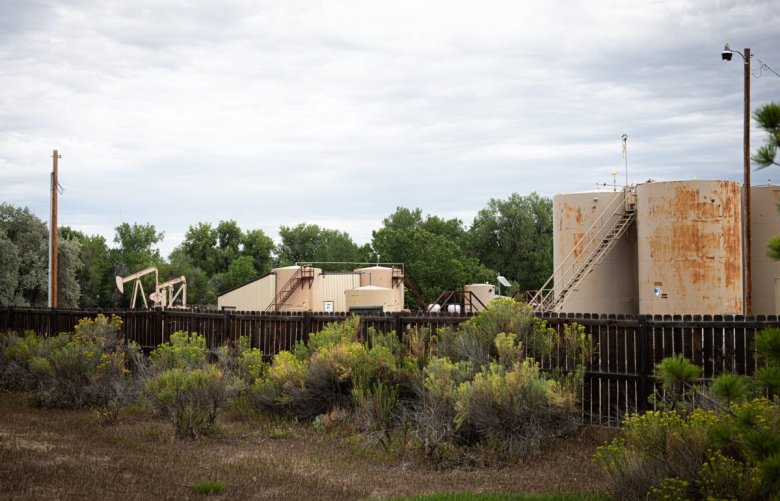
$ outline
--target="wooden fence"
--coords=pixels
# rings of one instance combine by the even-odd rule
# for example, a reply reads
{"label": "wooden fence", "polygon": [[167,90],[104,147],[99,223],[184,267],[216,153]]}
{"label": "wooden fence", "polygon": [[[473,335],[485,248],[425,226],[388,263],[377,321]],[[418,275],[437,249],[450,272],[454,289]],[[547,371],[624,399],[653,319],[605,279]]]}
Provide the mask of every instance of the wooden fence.
{"label": "wooden fence", "polygon": [[[583,416],[590,424],[615,427],[627,413],[640,412],[649,408],[648,398],[659,388],[653,374],[655,365],[668,356],[681,354],[704,368],[703,379],[710,379],[725,372],[753,374],[757,364],[753,348],[754,335],[761,329],[780,326],[777,316],[762,317],[702,316],[636,316],[585,314],[553,314],[540,317],[560,333],[565,325],[575,322],[583,326],[591,336],[594,355],[587,368],[582,398]],[[202,333],[212,348],[245,335],[250,336],[253,346],[260,348],[267,357],[291,348],[299,340],[305,340],[310,333],[319,331],[326,323],[344,319],[346,315],[325,313],[203,312],[184,310],[88,310],[0,308],[0,329],[21,331],[29,329],[48,335],[71,330],[80,318],[115,314],[122,318],[125,338],[138,342],[146,351],[168,340],[171,333],[181,330]],[[408,329],[423,328],[455,328],[471,316],[455,314],[393,314],[361,315],[361,332],[371,327],[383,332],[395,332],[400,338]],[[573,362],[564,358],[560,351],[540,362],[545,369],[573,370]]]}

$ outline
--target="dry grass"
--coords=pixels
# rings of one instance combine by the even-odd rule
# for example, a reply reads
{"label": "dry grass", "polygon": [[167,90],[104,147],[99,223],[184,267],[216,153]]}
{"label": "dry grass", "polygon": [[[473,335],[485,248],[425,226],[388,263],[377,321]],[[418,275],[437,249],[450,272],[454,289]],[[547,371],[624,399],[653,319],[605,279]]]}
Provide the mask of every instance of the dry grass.
{"label": "dry grass", "polygon": [[90,412],[34,409],[26,406],[24,394],[0,392],[0,497],[20,499],[84,498],[89,499],[182,499],[202,497],[191,488],[198,482],[216,481],[225,483],[224,497],[266,499],[362,499],[461,491],[498,493],[579,492],[597,493],[606,491],[603,477],[590,460],[595,448],[607,438],[608,431],[587,429],[575,437],[556,443],[552,449],[526,464],[499,469],[438,471],[423,462],[383,458],[364,452],[345,436],[319,434],[310,427],[275,428],[245,420],[226,422],[217,436],[201,441],[176,441],[165,422],[153,419],[144,413],[124,414],[114,426],[101,426]]}

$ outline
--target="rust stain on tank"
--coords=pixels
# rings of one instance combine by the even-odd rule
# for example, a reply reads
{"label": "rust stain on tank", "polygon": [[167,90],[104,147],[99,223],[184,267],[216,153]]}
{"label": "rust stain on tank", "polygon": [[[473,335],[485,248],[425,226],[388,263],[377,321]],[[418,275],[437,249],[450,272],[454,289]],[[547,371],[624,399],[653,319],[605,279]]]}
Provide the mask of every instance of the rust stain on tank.
{"label": "rust stain on tank", "polygon": [[576,260],[581,256],[584,251],[584,246],[577,246],[584,237],[584,232],[575,232],[572,236],[572,243],[573,255]]}
{"label": "rust stain on tank", "polygon": [[723,235],[725,259],[725,279],[727,287],[737,286],[741,287],[742,281],[742,255],[741,196],[741,188],[733,183],[721,182],[721,192],[724,196],[722,202],[723,212]]}
{"label": "rust stain on tank", "polygon": [[651,262],[660,264],[653,270],[653,279],[665,284],[664,290],[669,290],[680,302],[670,309],[694,307],[700,311],[724,312],[741,312],[742,257],[741,248],[741,187],[736,183],[724,181],[713,183],[682,183],[648,193],[648,212],[653,216],[643,221],[647,230],[644,237]]}

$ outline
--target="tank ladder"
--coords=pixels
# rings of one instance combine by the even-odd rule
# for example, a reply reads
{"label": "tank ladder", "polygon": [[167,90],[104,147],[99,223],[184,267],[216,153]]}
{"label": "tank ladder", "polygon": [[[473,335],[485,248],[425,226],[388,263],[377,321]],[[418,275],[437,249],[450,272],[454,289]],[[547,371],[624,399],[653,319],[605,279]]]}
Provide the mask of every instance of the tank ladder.
{"label": "tank ladder", "polygon": [[298,287],[303,287],[304,283],[308,281],[310,285],[314,277],[314,272],[311,267],[301,266],[286,283],[266,309],[265,312],[277,312],[280,308],[292,295]]}
{"label": "tank ladder", "polygon": [[[603,259],[607,255],[636,219],[635,191],[633,186],[628,186],[623,189],[623,196],[616,197],[601,213],[545,283],[532,298],[530,303],[539,312],[551,311],[557,312],[572,291],[576,291],[578,287],[587,276]],[[553,283],[559,287],[552,288]]]}

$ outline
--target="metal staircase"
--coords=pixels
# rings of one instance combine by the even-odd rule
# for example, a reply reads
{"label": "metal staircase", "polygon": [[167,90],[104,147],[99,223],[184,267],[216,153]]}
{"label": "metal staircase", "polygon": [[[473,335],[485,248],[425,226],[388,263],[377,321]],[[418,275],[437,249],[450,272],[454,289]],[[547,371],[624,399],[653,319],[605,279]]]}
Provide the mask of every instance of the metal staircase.
{"label": "metal staircase", "polygon": [[576,291],[578,287],[587,276],[606,256],[633,223],[636,217],[635,191],[633,187],[628,186],[623,189],[622,196],[615,197],[602,212],[556,269],[553,274],[531,300],[531,304],[539,311],[557,311],[572,291]]}
{"label": "metal staircase", "polygon": [[279,311],[280,307],[289,299],[298,287],[303,287],[305,282],[311,283],[314,278],[314,272],[313,268],[306,266],[301,266],[293,275],[276,295],[265,311],[268,312],[274,312]]}

